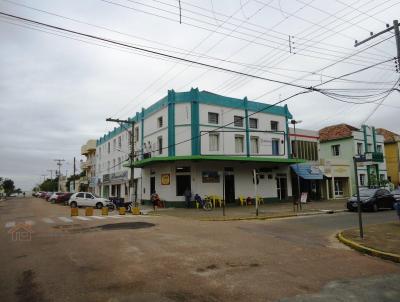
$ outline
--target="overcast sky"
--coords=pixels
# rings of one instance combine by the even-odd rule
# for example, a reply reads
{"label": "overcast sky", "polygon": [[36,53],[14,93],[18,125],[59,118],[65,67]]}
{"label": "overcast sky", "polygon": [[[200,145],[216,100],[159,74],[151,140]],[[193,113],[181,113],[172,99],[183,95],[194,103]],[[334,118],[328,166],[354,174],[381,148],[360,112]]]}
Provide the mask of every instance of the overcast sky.
{"label": "overcast sky", "polygon": [[[371,31],[375,33],[382,30],[398,16],[400,2],[392,0],[223,0],[182,1],[182,24],[179,23],[178,0],[90,0],[80,1],[64,0],[8,1],[0,0],[0,10],[7,13],[160,51],[182,57],[286,82],[291,82],[308,87],[396,56],[395,40],[391,31],[357,48],[354,47],[354,40],[366,39]],[[92,40],[58,32],[37,28],[0,16],[0,138],[0,176],[11,178],[24,190],[29,190],[42,179],[41,175],[56,167],[54,159],[61,158],[66,160],[61,172],[71,174],[73,158],[80,159],[80,147],[89,139],[96,139],[117,125],[104,122],[108,116],[125,118],[165,96],[168,90],[185,91],[193,87],[239,98],[246,96],[250,99],[271,104],[303,89],[217,71],[149,56]],[[343,122],[358,126],[376,109],[376,104],[356,105],[337,101],[314,91],[292,99],[287,104],[295,118],[303,121],[301,128],[318,130],[324,126]],[[344,98],[356,102],[375,101],[394,85],[399,76],[392,61],[319,87],[333,89],[343,95],[379,95],[367,98]],[[400,94],[394,91],[368,120],[368,124],[399,132]],[[385,39],[385,41],[345,60],[341,59]],[[289,36],[292,43],[289,48]]]}

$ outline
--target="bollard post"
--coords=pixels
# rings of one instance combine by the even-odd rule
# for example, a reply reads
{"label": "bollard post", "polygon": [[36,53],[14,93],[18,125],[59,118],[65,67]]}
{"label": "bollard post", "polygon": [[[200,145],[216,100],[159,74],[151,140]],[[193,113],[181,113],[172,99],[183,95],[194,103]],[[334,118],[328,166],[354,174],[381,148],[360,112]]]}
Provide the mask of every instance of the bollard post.
{"label": "bollard post", "polygon": [[102,210],[102,215],[107,216],[109,211],[108,207],[103,207]]}
{"label": "bollard post", "polygon": [[139,207],[133,207],[132,210],[132,214],[135,215],[140,215],[140,211]]}
{"label": "bollard post", "polygon": [[120,207],[119,210],[119,215],[125,215],[126,210],[125,207]]}
{"label": "bollard post", "polygon": [[71,208],[71,216],[78,216],[78,208]]}
{"label": "bollard post", "polygon": [[91,207],[89,207],[85,209],[85,216],[93,216],[93,208]]}

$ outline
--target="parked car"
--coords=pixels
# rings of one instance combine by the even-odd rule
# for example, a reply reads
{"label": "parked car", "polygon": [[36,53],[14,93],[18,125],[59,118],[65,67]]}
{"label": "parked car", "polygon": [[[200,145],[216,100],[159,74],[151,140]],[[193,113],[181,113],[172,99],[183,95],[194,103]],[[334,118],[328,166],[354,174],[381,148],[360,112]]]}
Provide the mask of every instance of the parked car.
{"label": "parked car", "polygon": [[395,189],[397,190],[393,190],[391,193],[393,197],[394,197],[397,202],[400,202],[400,189]]}
{"label": "parked car", "polygon": [[77,192],[72,195],[69,200],[69,205],[74,208],[75,207],[86,206],[91,207],[95,207],[99,209],[108,206],[111,202],[107,199],[99,197],[92,193],[88,192]]}
{"label": "parked car", "polygon": [[44,198],[45,198],[45,197],[47,193],[48,192],[41,192],[39,196],[37,197]]}
{"label": "parked car", "polygon": [[45,199],[47,201],[49,201],[51,196],[56,192],[46,192]]}
{"label": "parked car", "polygon": [[74,193],[69,192],[66,192],[62,193],[63,194],[57,196],[57,198],[55,202],[58,203],[64,203],[62,204],[67,205],[70,198],[73,194]]}
{"label": "parked car", "polygon": [[[371,210],[375,212],[382,208],[388,208],[393,209],[394,207],[395,199],[389,191],[385,189],[360,189],[360,198],[362,210]],[[355,194],[347,201],[347,208],[351,211],[357,211],[357,194]]]}
{"label": "parked car", "polygon": [[58,197],[59,196],[65,193],[61,192],[55,192],[49,197],[48,201],[51,201],[49,202],[55,203]]}

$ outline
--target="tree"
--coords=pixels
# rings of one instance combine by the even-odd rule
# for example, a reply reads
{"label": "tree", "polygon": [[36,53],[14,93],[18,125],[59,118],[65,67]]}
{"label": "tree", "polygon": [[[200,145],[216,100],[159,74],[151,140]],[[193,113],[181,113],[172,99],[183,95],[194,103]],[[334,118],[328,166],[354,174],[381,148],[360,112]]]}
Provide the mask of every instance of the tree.
{"label": "tree", "polygon": [[2,186],[4,191],[6,195],[6,196],[10,196],[14,191],[15,189],[14,182],[10,179],[6,179],[2,182]]}

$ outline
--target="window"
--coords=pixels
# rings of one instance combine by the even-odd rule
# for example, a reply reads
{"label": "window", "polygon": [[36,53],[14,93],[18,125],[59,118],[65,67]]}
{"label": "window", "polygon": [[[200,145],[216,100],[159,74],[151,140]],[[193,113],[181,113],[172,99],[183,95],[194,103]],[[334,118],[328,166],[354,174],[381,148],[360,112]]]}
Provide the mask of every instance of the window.
{"label": "window", "polygon": [[272,139],[272,155],[280,155],[279,152],[279,146],[280,140],[278,139]]}
{"label": "window", "polygon": [[108,143],[107,147],[108,145],[107,151],[108,149],[108,154],[110,154],[110,145],[111,147],[110,142],[108,142]]}
{"label": "window", "polygon": [[259,141],[258,137],[251,136],[253,137],[250,138],[251,146],[251,152],[254,154],[258,154],[259,152]]}
{"label": "window", "polygon": [[162,128],[163,126],[163,117],[161,116],[162,117],[158,117],[157,121],[158,125],[158,128]]}
{"label": "window", "polygon": [[258,127],[258,119],[254,118],[249,118],[249,128],[257,129]]}
{"label": "window", "polygon": [[118,170],[121,170],[121,157],[119,157],[118,160]]}
{"label": "window", "polygon": [[215,133],[210,133],[209,136],[209,151],[219,151],[219,134]]}
{"label": "window", "polygon": [[241,116],[234,116],[234,126],[237,127],[243,127],[243,119],[245,119]]}
{"label": "window", "polygon": [[94,196],[92,194],[88,193],[86,193],[85,196],[86,199],[94,199]]}
{"label": "window", "polygon": [[382,145],[377,145],[377,152],[381,153],[384,151],[382,149]]}
{"label": "window", "polygon": [[359,176],[360,184],[361,186],[365,186],[365,174],[360,174]]}
{"label": "window", "polygon": [[332,156],[339,156],[340,154],[340,145],[333,145],[331,146]]}
{"label": "window", "polygon": [[220,114],[216,113],[209,112],[208,115],[208,123],[213,124],[218,124],[219,122],[219,115]]}
{"label": "window", "polygon": [[121,149],[122,144],[121,140],[121,136],[119,136],[118,139],[118,148]]}
{"label": "window", "polygon": [[364,144],[360,143],[357,143],[357,153],[358,155],[362,155],[363,154],[362,149],[362,145]]}
{"label": "window", "polygon": [[385,179],[385,174],[380,174],[380,181],[384,181]]}
{"label": "window", "polygon": [[113,158],[113,166],[112,167],[114,172],[115,172],[116,162],[115,158],[114,160]]}
{"label": "window", "polygon": [[84,193],[79,193],[75,196],[78,198],[84,198]]}
{"label": "window", "polygon": [[113,151],[117,150],[116,149],[116,139],[113,139]]}
{"label": "window", "polygon": [[272,131],[278,131],[278,121],[272,121],[270,122],[271,130]]}
{"label": "window", "polygon": [[202,174],[202,182],[205,183],[219,183],[220,181],[220,176],[218,171],[203,171]]}
{"label": "window", "polygon": [[157,138],[158,144],[158,154],[162,154],[163,152],[163,141],[162,136],[160,136]]}
{"label": "window", "polygon": [[314,161],[318,160],[318,143],[316,142],[299,140],[295,140],[291,142],[292,144],[292,153],[294,158],[296,158]]}
{"label": "window", "polygon": [[368,144],[368,148],[367,152],[372,152],[372,144]]}
{"label": "window", "polygon": [[243,153],[244,151],[244,136],[242,135],[235,135],[235,153]]}
{"label": "window", "polygon": [[138,142],[139,132],[139,127],[136,127],[134,131],[134,142]]}
{"label": "window", "polygon": [[110,171],[110,161],[108,161],[107,164],[107,170],[109,174]]}

